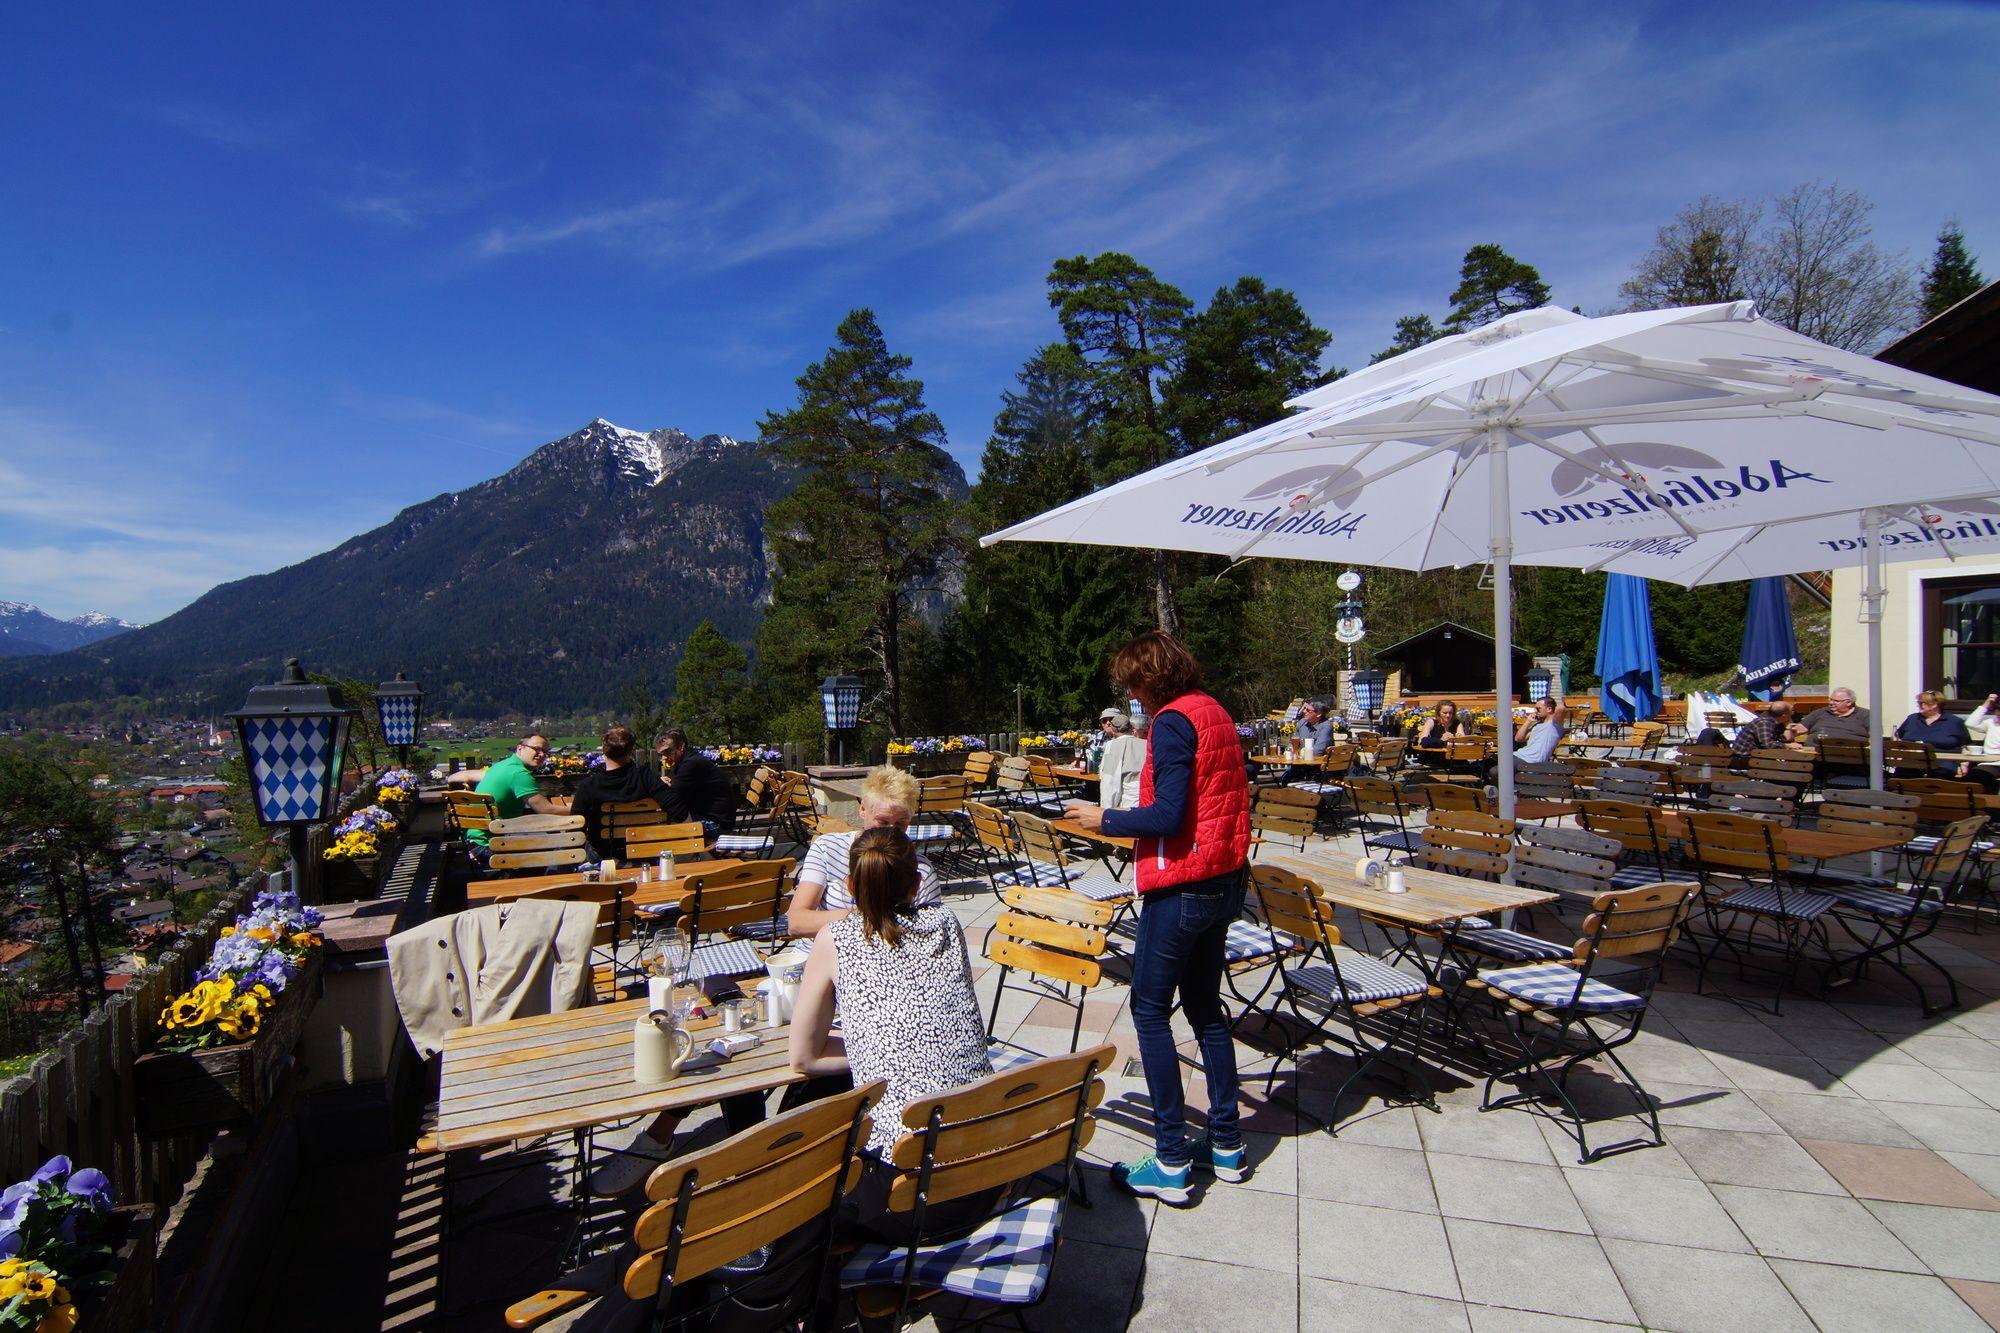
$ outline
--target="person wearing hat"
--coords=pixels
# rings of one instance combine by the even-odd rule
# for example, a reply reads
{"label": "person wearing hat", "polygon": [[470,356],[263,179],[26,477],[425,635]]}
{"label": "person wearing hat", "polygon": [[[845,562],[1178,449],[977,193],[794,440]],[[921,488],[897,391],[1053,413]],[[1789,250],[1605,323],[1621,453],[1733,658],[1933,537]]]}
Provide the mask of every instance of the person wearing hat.
{"label": "person wearing hat", "polygon": [[1094,773],[1099,771],[1105,746],[1115,734],[1113,720],[1125,716],[1119,708],[1107,707],[1099,713],[1097,730],[1086,746],[1082,761],[1087,771]]}

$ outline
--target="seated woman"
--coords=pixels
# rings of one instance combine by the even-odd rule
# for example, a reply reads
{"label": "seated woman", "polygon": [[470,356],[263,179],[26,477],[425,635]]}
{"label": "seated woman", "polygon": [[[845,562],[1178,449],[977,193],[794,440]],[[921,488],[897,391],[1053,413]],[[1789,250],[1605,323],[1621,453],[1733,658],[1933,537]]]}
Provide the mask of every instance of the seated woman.
{"label": "seated woman", "polygon": [[[792,1068],[812,1078],[846,1074],[856,1084],[885,1079],[887,1090],[875,1109],[862,1182],[843,1204],[843,1220],[891,1240],[906,1240],[912,1214],[888,1212],[888,1195],[894,1172],[884,1163],[904,1134],[901,1109],[914,1101],[954,1090],[992,1073],[963,930],[953,912],[939,902],[919,903],[919,857],[902,831],[891,828],[873,828],[853,836],[847,883],[855,908],[818,931],[795,998],[788,1043]],[[928,1209],[925,1230],[933,1235],[968,1229],[995,1213],[1010,1187],[1003,1186]],[[843,1026],[839,1035],[831,1031],[837,1007]]]}
{"label": "seated woman", "polygon": [[1100,802],[1106,809],[1131,809],[1137,805],[1140,774],[1145,765],[1147,745],[1142,728],[1146,725],[1143,721],[1136,726],[1130,718],[1122,715],[1108,722],[1115,732],[1104,748],[1100,766]]}
{"label": "seated woman", "polygon": [[[847,916],[856,903],[847,885],[851,851],[859,836],[858,832],[825,833],[814,838],[798,870],[796,887],[787,912],[787,927],[793,936],[814,937],[826,925]],[[901,832],[907,829],[920,799],[919,783],[909,772],[887,766],[873,768],[864,779],[858,802],[863,829],[886,828]],[[936,873],[928,861],[918,856],[920,883],[916,900],[919,905],[941,902]]]}
{"label": "seated woman", "polygon": [[1447,700],[1440,703],[1432,720],[1418,735],[1411,750],[1419,762],[1428,765],[1442,765],[1445,761],[1447,739],[1468,739],[1471,733],[1459,715],[1455,702]]}
{"label": "seated woman", "polygon": [[1928,743],[1941,751],[1957,751],[1969,748],[1970,740],[1966,723],[1954,714],[1944,711],[1944,696],[1936,691],[1924,690],[1915,697],[1919,710],[1907,716],[1897,729],[1896,736],[1903,741]]}

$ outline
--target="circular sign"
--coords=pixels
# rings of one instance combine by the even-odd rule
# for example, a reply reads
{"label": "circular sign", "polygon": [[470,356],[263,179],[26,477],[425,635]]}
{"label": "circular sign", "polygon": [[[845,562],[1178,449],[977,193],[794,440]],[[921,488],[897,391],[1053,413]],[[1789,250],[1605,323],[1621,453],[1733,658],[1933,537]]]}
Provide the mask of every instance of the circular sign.
{"label": "circular sign", "polygon": [[1349,645],[1359,642],[1364,636],[1364,625],[1360,619],[1342,619],[1337,623],[1335,636],[1338,642]]}
{"label": "circular sign", "polygon": [[1336,587],[1342,592],[1350,592],[1359,587],[1362,580],[1358,572],[1351,570],[1346,570],[1336,577]]}

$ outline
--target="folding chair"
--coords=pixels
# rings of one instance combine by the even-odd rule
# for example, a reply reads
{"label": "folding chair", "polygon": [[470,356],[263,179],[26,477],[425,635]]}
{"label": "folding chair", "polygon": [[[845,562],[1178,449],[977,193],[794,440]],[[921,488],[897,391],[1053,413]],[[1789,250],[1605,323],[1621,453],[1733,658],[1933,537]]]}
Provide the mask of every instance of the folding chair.
{"label": "folding chair", "polygon": [[1795,805],[1814,784],[1814,759],[1803,752],[1784,748],[1763,748],[1752,751],[1744,776],[1750,780],[1776,785],[1787,789],[1791,800]]}
{"label": "folding chair", "polygon": [[1033,884],[1067,889],[1097,901],[1128,903],[1133,895],[1132,887],[1115,881],[1092,881],[1072,854],[1070,840],[1047,819],[1024,812],[1013,812],[1010,817],[1015,843],[1029,864],[1019,872],[1004,872],[993,879],[996,888]]}
{"label": "folding chair", "polygon": [[[1907,888],[1890,881],[1853,879],[1825,884],[1837,902],[1831,917],[1860,948],[1858,953],[1837,957],[1827,976],[1828,987],[1843,984],[1837,974],[1851,968],[1856,980],[1865,974],[1868,964],[1878,957],[1916,990],[1923,1015],[1928,1018],[1944,1007],[1958,1008],[1960,1000],[1954,975],[1917,943],[1935,930],[1946,902],[1967,871],[1985,820],[1975,815],[1949,825],[1921,860],[1912,883]],[[1933,1006],[1923,985],[1904,965],[1906,950],[1930,966],[1946,983],[1950,997],[1947,1006]],[[1857,926],[1870,932],[1865,938]]]}
{"label": "folding chair", "polygon": [[[897,1143],[889,1160],[896,1173],[888,1193],[891,1211],[910,1214],[913,1237],[908,1243],[868,1242],[849,1255],[839,1268],[838,1287],[855,1292],[855,1307],[866,1319],[887,1319],[896,1329],[908,1322],[917,1303],[946,1295],[1009,1307],[1017,1326],[1027,1328],[1018,1312],[1039,1302],[1047,1290],[1068,1201],[1080,1191],[1076,1154],[1091,1139],[1104,1088],[1102,1074],[1117,1056],[1116,1046],[1105,1044],[1077,1054],[1046,1059],[993,1075],[959,1090],[906,1104],[901,1121],[912,1132]],[[965,1234],[945,1238],[928,1234],[926,1214],[931,1207],[1009,1184],[1050,1168],[1059,1170],[1063,1181],[1052,1197],[1032,1197],[1017,1203]]]}
{"label": "folding chair", "polygon": [[[1667,951],[1684,928],[1700,887],[1688,882],[1601,893],[1567,960],[1487,972],[1466,981],[1467,987],[1491,995],[1516,1044],[1518,1059],[1487,1077],[1482,1097],[1481,1111],[1535,1103],[1537,1082],[1555,1094],[1585,1164],[1617,1152],[1660,1145],[1663,1141],[1656,1109],[1642,1085],[1615,1053],[1638,1036]],[[1651,1124],[1652,1136],[1589,1148],[1583,1116],[1566,1087],[1576,1066],[1602,1055],[1628,1086]],[[1627,958],[1651,954],[1652,962],[1642,972],[1622,974],[1616,987],[1594,978],[1600,960]],[[1529,1086],[1496,1100],[1492,1093],[1502,1079],[1523,1081]],[[1561,1066],[1552,1073],[1549,1065],[1560,1057]]]}
{"label": "folding chair", "polygon": [[[639,800],[607,802],[600,808],[598,829],[601,840],[617,846],[623,842],[628,831],[633,829],[668,825],[672,822],[657,802],[649,798]],[[628,859],[635,859],[620,847],[618,854]]]}
{"label": "folding chair", "polygon": [[1623,801],[1655,806],[1663,792],[1660,775],[1650,770],[1625,766],[1608,766],[1593,775],[1588,792],[1578,792],[1589,799]]}
{"label": "folding chair", "polygon": [[1486,764],[1492,759],[1495,747],[1491,741],[1479,737],[1447,739],[1445,743],[1445,765],[1448,772],[1476,777],[1485,771]]}
{"label": "folding chair", "polygon": [[[808,1104],[753,1127],[700,1152],[670,1160],[654,1170],[645,1185],[649,1205],[634,1223],[633,1242],[606,1268],[619,1270],[616,1291],[579,1286],[541,1291],[507,1308],[504,1318],[509,1329],[528,1329],[601,1299],[651,1303],[649,1325],[654,1331],[708,1329],[727,1296],[701,1300],[697,1279],[770,1246],[771,1266],[757,1277],[755,1305],[775,1329],[810,1322],[820,1298],[833,1242],[837,1205],[860,1179],[858,1154],[870,1131],[869,1107],[879,1100],[887,1085],[878,1080],[853,1091]],[[738,1301],[746,1294],[741,1281],[731,1285]],[[808,1227],[800,1239],[782,1247],[778,1244]]]}
{"label": "folding chair", "polygon": [[[1273,866],[1253,867],[1250,886],[1265,925],[1297,942],[1298,954],[1280,953],[1272,959],[1278,996],[1299,1030],[1289,1032],[1265,1075],[1267,1098],[1281,1066],[1288,1060],[1298,1069],[1298,1052],[1315,1039],[1331,1040],[1354,1053],[1357,1066],[1335,1092],[1334,1107],[1351,1087],[1386,1060],[1391,1050],[1404,1049],[1412,1061],[1403,1078],[1412,1100],[1436,1111],[1435,1095],[1418,1059],[1425,1000],[1443,995],[1439,988],[1369,955],[1342,946],[1332,907],[1311,881]],[[1361,1021],[1387,1015],[1386,1035],[1372,1040]],[[1340,1037],[1329,1029],[1336,1016],[1344,1020],[1348,1035]],[[1320,1009],[1319,1017],[1308,1017],[1307,1009]]]}
{"label": "folding chair", "polygon": [[[1517,826],[1511,857],[1512,883],[1559,893],[1561,905],[1594,905],[1598,897],[1610,890],[1621,844],[1610,838],[1580,829],[1524,824]],[[1448,938],[1453,950],[1504,962],[1556,961],[1570,956],[1568,948],[1520,931],[1489,925],[1458,929]]]}
{"label": "folding chair", "polygon": [[1622,800],[1588,799],[1578,802],[1578,822],[1584,830],[1615,842],[1622,849],[1609,884],[1613,888],[1643,887],[1674,878],[1668,864],[1668,851],[1674,840],[1662,829],[1659,811],[1652,805]]}
{"label": "folding chair", "polygon": [[1033,781],[1033,768],[1025,756],[1010,756],[1000,761],[994,780],[995,793],[991,798],[991,804],[1012,810],[1022,810],[1045,816],[1055,812],[1055,807],[1046,805],[1044,797]]}
{"label": "folding chair", "polygon": [[747,975],[763,969],[764,963],[751,942],[775,942],[789,938],[785,917],[796,862],[789,858],[753,862],[693,876],[681,903],[680,925],[694,943],[691,978],[698,981],[710,978]]}
{"label": "folding chair", "polygon": [[1552,761],[1543,763],[1517,763],[1515,771],[1515,791],[1519,799],[1558,802],[1569,802],[1575,796],[1575,768],[1568,761]]}
{"label": "folding chair", "polygon": [[1795,823],[1795,789],[1783,785],[1746,779],[1732,779],[1713,782],[1703,804],[1709,810],[1758,816],[1789,827]]}
{"label": "folding chair", "polygon": [[1392,774],[1404,768],[1407,763],[1408,740],[1401,738],[1385,738],[1379,740],[1374,749],[1371,761],[1371,772],[1377,775]]}
{"label": "folding chair", "polygon": [[996,756],[991,751],[977,750],[968,752],[960,775],[966,780],[968,795],[982,797],[991,790],[996,762]]}
{"label": "folding chair", "polygon": [[1852,789],[1866,789],[1870,787],[1870,759],[1867,741],[1855,738],[1819,737],[1816,742],[1817,754],[1816,776],[1821,790]]}
{"label": "folding chair", "polygon": [[496,803],[492,797],[475,791],[447,788],[445,794],[448,827],[454,835],[462,838],[464,833],[470,830],[485,830],[498,815]]}
{"label": "folding chair", "polygon": [[[1757,925],[1767,925],[1782,955],[1772,1012],[1778,1013],[1810,945],[1817,942],[1830,960],[1824,916],[1836,901],[1830,893],[1794,881],[1779,825],[1767,819],[1734,814],[1692,811],[1685,814],[1688,854],[1704,890],[1701,902],[1717,943],[1729,948],[1743,970],[1744,950],[1755,946]],[[1714,953],[1701,955],[1697,994]],[[1743,927],[1741,946],[1728,932],[1739,920]]]}
{"label": "folding chair", "polygon": [[1413,863],[1445,873],[1496,882],[1506,871],[1518,822],[1475,812],[1444,809],[1430,810],[1418,847],[1412,854]]}
{"label": "folding chair", "polygon": [[1305,851],[1308,837],[1315,832],[1320,801],[1319,794],[1282,785],[1258,788],[1250,812],[1250,826],[1253,837],[1252,853],[1265,843],[1296,840],[1300,853]]}
{"label": "folding chair", "polygon": [[1313,794],[1322,808],[1329,809],[1337,822],[1342,815],[1342,798],[1347,790],[1347,781],[1352,773],[1356,754],[1355,746],[1336,743],[1317,759],[1318,771],[1312,778],[1284,784],[1294,790]]}
{"label": "folding chair", "polygon": [[[1416,849],[1421,839],[1407,827],[1410,810],[1404,790],[1397,784],[1385,778],[1356,776],[1348,780],[1347,789],[1358,822],[1363,824],[1365,847],[1408,852]],[[1366,828],[1371,822],[1378,827],[1387,825],[1393,830],[1366,837]]]}
{"label": "folding chair", "polygon": [[546,871],[578,867],[590,859],[584,831],[585,818],[580,815],[527,815],[512,819],[494,820],[488,825],[489,871],[501,872],[535,869]]}
{"label": "folding chair", "polygon": [[1926,742],[1908,742],[1886,737],[1883,741],[1883,762],[1885,777],[1915,779],[1932,777],[1937,773],[1936,747]]}
{"label": "folding chair", "polygon": [[963,845],[969,784],[963,774],[946,774],[920,780],[918,805],[904,834],[921,849],[947,853]]}
{"label": "folding chair", "polygon": [[997,1035],[1003,994],[1011,990],[1053,1001],[1074,1011],[1069,1051],[1074,1052],[1079,1044],[1087,997],[1102,979],[1101,960],[1108,948],[1108,928],[1117,910],[1064,891],[1030,887],[1010,889],[1002,899],[1011,910],[1002,910],[986,939],[984,954],[999,970],[987,1028],[988,1056],[996,1072],[1026,1064],[1056,1052],[1036,1051]]}
{"label": "folding chair", "polygon": [[1458,783],[1435,782],[1424,784],[1418,791],[1428,811],[1451,811],[1491,815],[1491,804],[1482,789]]}
{"label": "folding chair", "polygon": [[1667,728],[1664,723],[1646,721],[1633,723],[1626,738],[1635,757],[1650,757],[1656,755],[1666,736]]}
{"label": "folding chair", "polygon": [[[660,823],[627,826],[623,831],[622,853],[625,860],[636,863],[655,860],[663,854],[671,853],[677,861],[706,859],[711,851],[705,830],[700,823]],[[656,812],[656,818],[665,819]]]}

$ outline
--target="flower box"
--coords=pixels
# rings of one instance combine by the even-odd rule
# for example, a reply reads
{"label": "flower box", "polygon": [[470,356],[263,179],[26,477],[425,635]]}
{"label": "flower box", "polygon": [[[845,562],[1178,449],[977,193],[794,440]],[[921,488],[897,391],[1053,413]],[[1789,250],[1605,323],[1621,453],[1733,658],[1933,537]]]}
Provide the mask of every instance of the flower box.
{"label": "flower box", "polygon": [[386,861],[393,863],[394,850],[390,849],[384,856],[322,861],[320,868],[320,901],[326,903],[346,903],[372,898],[375,894],[382,866]]}
{"label": "flower box", "polygon": [[122,1220],[123,1232],[112,1263],[116,1274],[111,1286],[80,1307],[80,1327],[91,1333],[135,1333],[152,1325],[155,1284],[157,1233],[157,1211],[153,1204],[114,1208],[114,1216]]}
{"label": "flower box", "polygon": [[964,751],[927,753],[893,754],[887,756],[887,763],[891,766],[907,771],[920,778],[957,773],[963,770],[966,755]]}
{"label": "flower box", "polygon": [[214,1131],[252,1118],[269,1102],[279,1075],[288,1066],[306,1020],[322,989],[322,952],[314,950],[293,979],[275,999],[256,1036],[246,1042],[191,1051],[153,1051],[139,1057],[134,1065],[136,1130],[140,1139],[149,1141],[173,1135]]}

